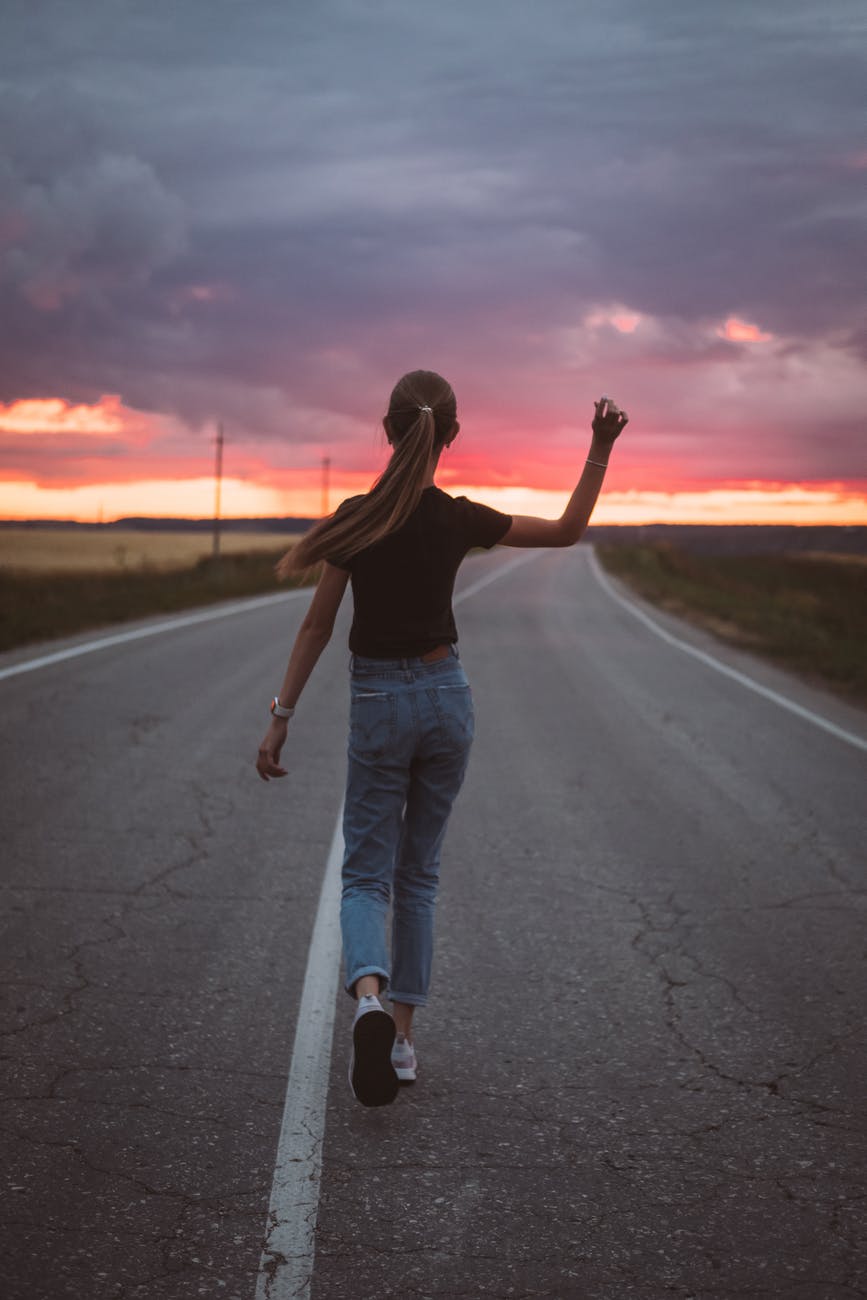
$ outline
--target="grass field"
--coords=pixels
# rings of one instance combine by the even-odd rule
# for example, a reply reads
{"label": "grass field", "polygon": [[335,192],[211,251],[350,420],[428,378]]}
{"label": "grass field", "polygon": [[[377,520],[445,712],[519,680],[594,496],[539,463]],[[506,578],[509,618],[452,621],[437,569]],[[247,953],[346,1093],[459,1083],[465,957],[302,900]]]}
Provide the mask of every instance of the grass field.
{"label": "grass field", "polygon": [[[31,573],[76,572],[105,573],[144,568],[165,572],[186,568],[211,555],[212,541],[210,533],[182,531],[172,532],[94,528],[67,530],[11,527],[0,529],[0,570]],[[220,552],[224,555],[262,551],[270,553],[287,550],[294,540],[290,534],[223,532],[220,539]]]}
{"label": "grass field", "polygon": [[867,705],[867,568],[864,557],[818,554],[800,556],[700,555],[663,543],[650,545],[597,544],[596,551],[605,568],[656,604],[705,628],[726,641],[764,656],[820,685],[832,688],[852,703]]}
{"label": "grass field", "polygon": [[284,537],[278,550],[228,553],[215,560],[208,556],[184,568],[161,569],[151,565],[105,572],[95,568],[72,572],[0,569],[0,651],[143,617],[171,613],[221,600],[279,591],[317,579],[316,569],[296,581],[278,584],[273,567],[288,545]]}

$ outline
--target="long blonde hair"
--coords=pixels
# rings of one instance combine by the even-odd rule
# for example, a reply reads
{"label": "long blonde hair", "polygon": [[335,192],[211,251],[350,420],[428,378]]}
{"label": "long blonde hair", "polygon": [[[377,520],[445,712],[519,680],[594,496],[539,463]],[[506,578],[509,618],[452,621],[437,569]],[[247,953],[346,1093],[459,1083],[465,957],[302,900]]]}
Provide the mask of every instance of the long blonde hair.
{"label": "long blonde hair", "polygon": [[384,423],[393,450],[387,466],[368,493],[314,525],[291,550],[283,556],[276,567],[277,576],[282,578],[324,560],[344,565],[354,554],[400,528],[419,503],[432,458],[450,439],[456,424],[456,399],[451,386],[435,372],[420,370],[403,375],[393,389]]}

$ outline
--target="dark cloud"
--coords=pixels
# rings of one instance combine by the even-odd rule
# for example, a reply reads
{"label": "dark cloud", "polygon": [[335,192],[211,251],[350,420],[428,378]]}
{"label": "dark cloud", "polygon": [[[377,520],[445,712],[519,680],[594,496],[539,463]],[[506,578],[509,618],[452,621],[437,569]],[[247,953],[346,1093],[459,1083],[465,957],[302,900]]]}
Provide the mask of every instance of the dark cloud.
{"label": "dark cloud", "polygon": [[175,259],[185,246],[182,203],[160,186],[150,165],[134,157],[103,155],[92,163],[60,171],[47,183],[30,182],[7,165],[0,167],[0,220],[4,247],[0,264],[0,294],[16,295],[38,311],[54,312],[79,299],[103,299],[114,292],[146,283],[157,268]]}
{"label": "dark cloud", "polygon": [[[516,450],[530,420],[568,426],[577,391],[619,380],[657,430],[671,423],[693,438],[696,423],[667,398],[674,384],[705,423],[742,426],[779,381],[806,384],[807,400],[782,399],[764,418],[777,425],[761,473],[828,466],[828,457],[802,455],[820,413],[816,369],[831,354],[852,400],[856,357],[866,355],[863,324],[864,146],[857,133],[863,99],[864,9],[848,0],[690,7],[672,3],[487,0],[471,5],[233,3],[228,0],[112,4],[9,4],[0,70],[0,196],[0,399],[51,394],[85,402],[114,391],[136,408],[178,415],[193,428],[221,415],[244,437],[272,446],[274,458],[335,444],[348,464],[369,455],[372,428],[396,374],[421,363],[446,368],[482,427],[497,428],[504,455]],[[719,338],[715,329],[730,315],[753,323],[780,341],[760,355]],[[620,305],[644,320],[634,334],[585,325],[588,315]],[[855,472],[848,433],[831,455],[831,472]]]}

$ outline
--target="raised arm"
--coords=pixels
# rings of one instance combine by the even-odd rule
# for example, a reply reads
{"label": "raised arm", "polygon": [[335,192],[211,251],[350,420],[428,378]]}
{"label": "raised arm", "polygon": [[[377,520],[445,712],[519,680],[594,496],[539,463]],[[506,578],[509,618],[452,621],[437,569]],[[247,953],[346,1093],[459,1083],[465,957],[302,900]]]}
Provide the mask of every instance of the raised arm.
{"label": "raised arm", "polygon": [[581,476],[560,519],[548,519],[532,516],[514,516],[511,526],[499,544],[515,547],[560,547],[574,545],[584,533],[599,495],[613,444],[628,421],[628,416],[604,396],[595,405],[590,451]]}

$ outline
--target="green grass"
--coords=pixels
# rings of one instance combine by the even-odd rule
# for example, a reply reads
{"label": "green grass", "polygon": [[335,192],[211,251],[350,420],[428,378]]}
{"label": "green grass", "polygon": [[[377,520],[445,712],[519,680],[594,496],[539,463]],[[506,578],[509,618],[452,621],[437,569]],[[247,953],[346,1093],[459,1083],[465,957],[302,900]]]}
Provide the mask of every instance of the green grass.
{"label": "green grass", "polygon": [[662,543],[649,545],[596,544],[596,553],[605,568],[651,601],[710,630],[724,640],[763,655],[786,668],[830,688],[855,703],[867,706],[867,565],[857,558],[760,555],[721,556],[697,554]]}
{"label": "green grass", "polygon": [[[166,573],[144,568],[111,573],[13,573],[0,571],[0,650],[152,615],[166,614],[222,600],[278,591],[302,584],[304,580],[279,584],[273,572],[276,561],[285,551],[285,545],[280,551],[233,554],[199,560],[194,566]],[[315,570],[305,581],[316,580]]]}

